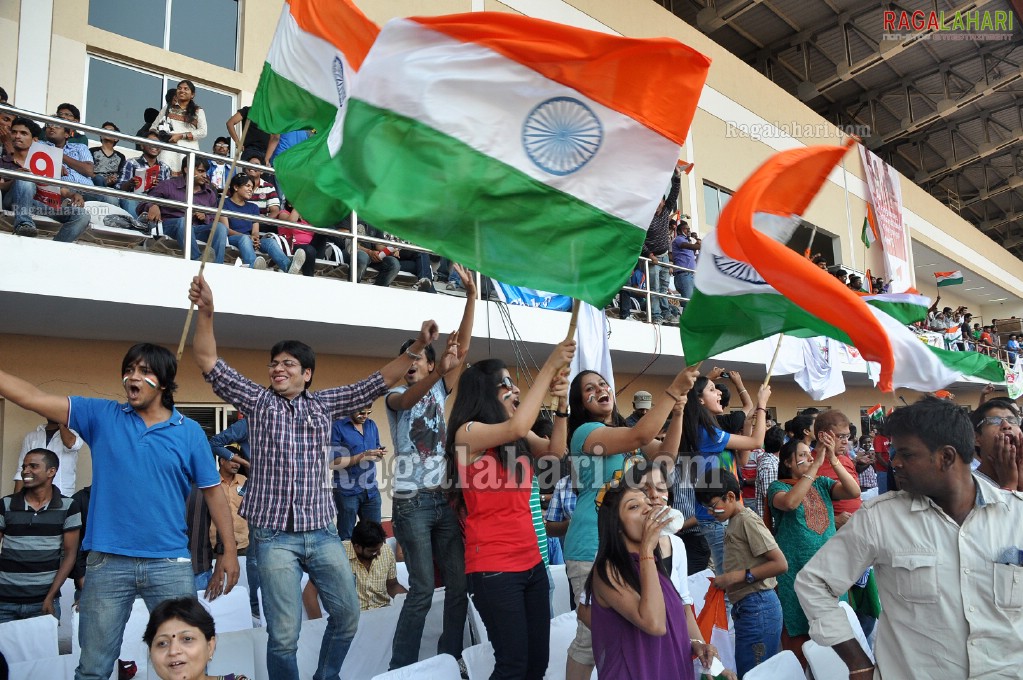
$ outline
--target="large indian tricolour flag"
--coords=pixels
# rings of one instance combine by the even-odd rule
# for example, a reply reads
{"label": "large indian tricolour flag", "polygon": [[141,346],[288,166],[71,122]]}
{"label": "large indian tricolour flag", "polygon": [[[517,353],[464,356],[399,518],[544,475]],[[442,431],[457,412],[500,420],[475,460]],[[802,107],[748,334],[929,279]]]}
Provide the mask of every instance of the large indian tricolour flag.
{"label": "large indian tricolour flag", "polygon": [[812,147],[781,152],[771,158],[749,177],[724,208],[715,231],[705,237],[695,276],[695,292],[681,320],[681,337],[688,364],[778,333],[800,337],[827,336],[856,347],[867,361],[880,363],[879,387],[885,391],[900,387],[932,392],[968,376],[997,383],[1005,379],[998,361],[975,352],[948,351],[925,345],[906,325],[924,319],[930,300],[913,292],[867,296],[858,295],[786,245],[799,223],[802,214],[848,147]]}
{"label": "large indian tricolour flag", "polygon": [[483,12],[449,16],[397,19],[386,24],[361,65],[344,114],[343,145],[338,153],[323,141],[291,150],[278,159],[278,176],[287,195],[313,224],[332,224],[345,215],[349,204],[369,223],[507,283],[569,295],[602,307],[620,290],[635,265],[648,226],[679,158],[711,61],[674,39],[630,39],[505,13]]}

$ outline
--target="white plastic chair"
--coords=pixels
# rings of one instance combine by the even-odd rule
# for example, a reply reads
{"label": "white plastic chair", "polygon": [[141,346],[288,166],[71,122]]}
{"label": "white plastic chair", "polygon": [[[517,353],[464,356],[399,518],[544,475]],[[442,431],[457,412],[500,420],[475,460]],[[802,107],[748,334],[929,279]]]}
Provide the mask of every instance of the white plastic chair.
{"label": "white plastic chair", "polygon": [[461,680],[459,665],[453,656],[446,654],[440,654],[411,665],[374,676],[373,680]]}
{"label": "white plastic chair", "polygon": [[551,565],[550,568],[552,581],[554,585],[553,598],[553,615],[556,617],[571,611],[570,588],[565,565]]}
{"label": "white plastic chair", "polygon": [[485,625],[480,614],[474,605],[471,597],[469,596],[467,614],[468,624],[474,640],[478,643],[487,643],[489,640]]}
{"label": "white plastic chair", "polygon": [[[811,640],[803,644],[802,650],[814,677],[823,680],[847,680],[849,676],[847,666],[832,648],[822,646]],[[840,605],[847,616],[855,637],[864,651],[873,663],[874,657],[858,620],[852,608],[846,602],[839,602]]]}
{"label": "white plastic chair", "polygon": [[12,621],[0,624],[0,649],[9,664],[58,656],[58,621],[54,616],[44,615],[27,619]]}
{"label": "white plastic chair", "polygon": [[256,640],[253,629],[249,629],[223,633],[217,632],[217,645],[214,657],[208,667],[208,673],[215,676],[231,673],[240,674],[250,678],[256,678],[256,656],[255,652]]}
{"label": "white plastic chair", "polygon": [[745,674],[744,680],[805,680],[805,674],[795,654],[787,649],[767,660]]}
{"label": "white plastic chair", "polygon": [[79,657],[71,655],[64,655],[47,658],[9,664],[9,680],[39,680],[43,679],[50,680],[73,680]]}
{"label": "white plastic chair", "polygon": [[218,597],[211,602],[205,599],[203,591],[196,592],[200,603],[213,616],[217,635],[234,631],[252,629],[252,618],[247,588],[236,585],[230,593]]}
{"label": "white plastic chair", "polygon": [[469,680],[485,680],[490,677],[493,672],[495,665],[494,650],[492,646],[489,642],[485,642],[464,649],[462,653],[462,659],[466,667]]}

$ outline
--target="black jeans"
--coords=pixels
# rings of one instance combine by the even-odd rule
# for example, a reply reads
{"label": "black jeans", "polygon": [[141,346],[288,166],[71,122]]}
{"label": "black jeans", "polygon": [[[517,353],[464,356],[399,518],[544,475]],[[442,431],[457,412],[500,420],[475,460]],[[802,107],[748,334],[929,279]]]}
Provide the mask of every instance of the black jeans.
{"label": "black jeans", "polygon": [[687,557],[687,574],[690,575],[697,573],[706,569],[710,560],[710,548],[706,539],[697,531],[683,532],[678,534],[685,545]]}
{"label": "black jeans", "polygon": [[495,654],[495,669],[489,680],[542,680],[547,669],[549,657],[550,619],[549,585],[545,567],[542,561],[526,572],[477,572],[468,574],[469,584],[472,600],[482,619]]}

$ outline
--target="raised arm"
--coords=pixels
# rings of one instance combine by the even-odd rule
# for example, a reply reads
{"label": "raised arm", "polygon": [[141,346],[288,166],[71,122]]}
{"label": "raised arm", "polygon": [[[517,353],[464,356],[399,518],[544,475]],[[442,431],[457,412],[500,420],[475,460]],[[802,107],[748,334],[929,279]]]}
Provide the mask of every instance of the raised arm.
{"label": "raised arm", "polygon": [[19,406],[24,409],[34,412],[61,425],[68,425],[69,413],[69,402],[67,397],[55,395],[43,391],[27,381],[0,370],[0,396]]}
{"label": "raised arm", "polygon": [[[438,336],[438,328],[436,322],[432,320],[423,321],[420,332],[415,341],[405,352],[383,366],[380,371],[386,385],[390,387],[402,379],[410,367],[410,361],[418,358],[424,351]],[[426,378],[418,382],[430,382],[418,397],[422,398],[433,384],[443,376],[436,370],[440,367],[435,364],[435,370]],[[389,398],[386,404],[395,410],[401,410],[409,408],[417,402],[418,398],[401,409],[394,408]],[[420,384],[418,383],[406,392],[410,392]],[[396,395],[388,395],[392,397]]]}
{"label": "raised arm", "polygon": [[826,451],[819,441],[817,446],[814,450],[814,458],[808,471],[799,478],[789,491],[780,491],[774,494],[771,503],[775,509],[785,511],[792,511],[801,505],[809,489],[813,484],[819,470],[825,458]]}
{"label": "raised arm", "polygon": [[729,440],[729,448],[739,451],[746,451],[762,448],[766,430],[767,406],[771,393],[771,386],[762,384],[758,392],[757,406],[754,412],[754,424],[751,436],[732,435]]}
{"label": "raised arm", "polygon": [[[457,334],[458,340],[459,352],[465,357],[468,353],[472,337],[477,291],[475,279],[472,273],[457,263],[451,265],[461,278],[466,296],[465,306]],[[463,361],[446,376],[443,377],[447,386],[450,390],[456,385],[465,366],[465,362]]]}
{"label": "raised arm", "polygon": [[[557,345],[537,375],[533,388],[520,397],[520,403],[511,418],[501,423],[486,423],[474,422],[463,425],[455,435],[454,439],[462,464],[469,464],[488,449],[526,437],[535,421],[550,386],[563,366],[570,363],[575,351],[576,344],[574,340],[566,340]],[[515,398],[508,392],[506,398]]]}
{"label": "raised arm", "polygon": [[197,314],[196,329],[192,349],[196,362],[203,373],[209,373],[215,366],[218,356],[213,326],[213,314],[214,310],[213,295],[209,285],[202,276],[197,276],[193,278],[189,293],[189,299],[196,307]]}
{"label": "raised arm", "polygon": [[661,429],[669,413],[675,406],[678,400],[690,390],[699,374],[698,367],[683,368],[665,391],[670,400],[658,399],[650,410],[632,428],[624,427],[606,427],[598,428],[587,437],[583,447],[583,452],[592,455],[614,455],[619,453],[630,452],[642,447],[652,446],[654,439]]}
{"label": "raised arm", "polygon": [[831,495],[834,500],[854,499],[860,497],[861,491],[857,477],[849,472],[838,458],[836,451],[836,444],[834,436],[831,432],[821,432],[818,436],[819,441],[823,439],[828,460],[836,474],[839,482],[832,487]]}

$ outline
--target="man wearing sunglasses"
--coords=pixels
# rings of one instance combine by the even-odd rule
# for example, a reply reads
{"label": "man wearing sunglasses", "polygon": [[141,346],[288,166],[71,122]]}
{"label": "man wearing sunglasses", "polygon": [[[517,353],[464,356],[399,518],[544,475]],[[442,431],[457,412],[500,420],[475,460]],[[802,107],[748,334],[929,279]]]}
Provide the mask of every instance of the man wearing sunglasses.
{"label": "man wearing sunglasses", "polygon": [[1023,490],[1023,434],[1020,427],[1020,412],[1015,403],[1006,399],[996,398],[985,402],[971,414],[971,422],[974,428],[976,444],[974,464],[976,472],[994,484],[1008,490]]}
{"label": "man wearing sunglasses", "polygon": [[357,520],[368,521],[379,524],[381,520],[381,500],[376,477],[376,464],[386,452],[385,447],[381,445],[378,427],[370,417],[371,409],[367,407],[335,422],[332,428],[331,443],[334,458],[333,469],[334,486],[333,495],[338,513],[337,529],[342,541],[350,539]]}

